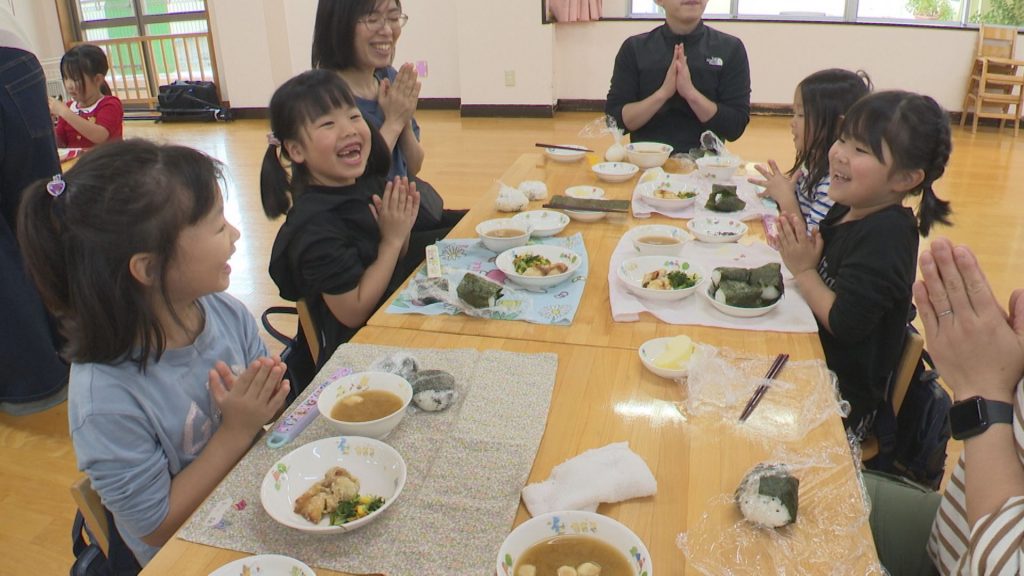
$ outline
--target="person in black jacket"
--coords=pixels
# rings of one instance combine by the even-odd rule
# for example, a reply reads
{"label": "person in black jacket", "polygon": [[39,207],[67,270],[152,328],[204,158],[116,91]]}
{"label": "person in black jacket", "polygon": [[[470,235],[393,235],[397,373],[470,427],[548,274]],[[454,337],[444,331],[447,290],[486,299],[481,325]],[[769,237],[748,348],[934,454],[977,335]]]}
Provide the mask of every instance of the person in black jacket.
{"label": "person in black jacket", "polygon": [[736,140],[742,135],[749,121],[750,109],[750,69],[745,47],[740,39],[706,26],[701,18],[708,0],[655,0],[666,12],[666,23],[650,32],[628,38],[621,47],[616,58],[605,110],[623,129],[631,133],[632,142],[648,141],[666,143],[682,154],[699,145],[700,133],[710,130],[726,141]]}

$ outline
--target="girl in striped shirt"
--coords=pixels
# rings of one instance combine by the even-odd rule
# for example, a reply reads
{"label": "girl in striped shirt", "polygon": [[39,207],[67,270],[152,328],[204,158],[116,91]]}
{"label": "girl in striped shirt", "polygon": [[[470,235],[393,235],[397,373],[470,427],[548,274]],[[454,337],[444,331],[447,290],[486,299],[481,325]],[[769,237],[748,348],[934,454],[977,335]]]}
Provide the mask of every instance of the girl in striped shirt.
{"label": "girl in striped shirt", "polygon": [[751,178],[750,182],[765,187],[763,194],[773,199],[778,205],[780,212],[799,213],[803,215],[808,231],[815,229],[834,203],[828,196],[829,182],[829,149],[837,138],[841,120],[853,103],[869,93],[872,87],[870,79],[864,71],[852,72],[840,69],[827,69],[812,74],[799,83],[794,93],[792,131],[796,152],[795,164],[788,172],[782,172],[775,160],[769,160],[768,165],[758,165],[757,169],[763,178]]}

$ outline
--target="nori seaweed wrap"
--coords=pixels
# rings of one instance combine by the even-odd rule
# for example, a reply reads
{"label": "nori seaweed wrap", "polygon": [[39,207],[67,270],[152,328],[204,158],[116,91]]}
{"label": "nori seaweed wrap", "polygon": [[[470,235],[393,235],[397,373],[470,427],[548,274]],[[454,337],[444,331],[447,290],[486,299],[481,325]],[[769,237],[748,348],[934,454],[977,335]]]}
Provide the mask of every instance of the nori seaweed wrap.
{"label": "nori seaweed wrap", "polygon": [[729,280],[747,283],[750,276],[750,270],[745,268],[725,267],[714,268],[712,276],[713,283],[717,286],[722,281]]}
{"label": "nori seaweed wrap", "polygon": [[730,306],[749,308],[753,308],[762,307],[761,300],[761,288],[753,286],[744,282],[729,280],[723,280],[718,286],[714,295],[716,300]]}
{"label": "nori seaweed wrap", "polygon": [[501,298],[502,286],[473,273],[466,273],[457,287],[456,292],[459,298],[467,304],[475,308],[485,308],[493,306],[497,299]]}
{"label": "nori seaweed wrap", "polygon": [[745,475],[735,493],[735,500],[744,518],[759,525],[771,528],[778,528],[795,522],[797,518],[799,499],[799,480],[790,474],[787,465],[762,463],[757,465]]}
{"label": "nori seaweed wrap", "polygon": [[742,210],[746,206],[746,202],[738,197],[735,185],[721,184],[713,184],[711,193],[705,207],[706,209],[719,212],[734,212]]}
{"label": "nori seaweed wrap", "polygon": [[751,269],[728,267],[715,268],[712,272],[712,286],[711,295],[718,301],[731,306],[750,308],[759,308],[771,305],[780,299],[784,291],[784,284],[779,263],[770,263],[763,266]]}

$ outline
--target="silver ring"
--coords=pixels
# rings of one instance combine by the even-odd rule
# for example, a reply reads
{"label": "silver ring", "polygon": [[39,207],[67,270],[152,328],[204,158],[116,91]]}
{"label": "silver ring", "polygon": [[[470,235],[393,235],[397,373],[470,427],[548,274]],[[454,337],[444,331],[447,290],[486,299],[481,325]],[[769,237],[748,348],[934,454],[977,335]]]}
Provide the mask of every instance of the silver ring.
{"label": "silver ring", "polygon": [[952,309],[948,309],[944,311],[937,314],[937,318],[940,318],[954,314]]}

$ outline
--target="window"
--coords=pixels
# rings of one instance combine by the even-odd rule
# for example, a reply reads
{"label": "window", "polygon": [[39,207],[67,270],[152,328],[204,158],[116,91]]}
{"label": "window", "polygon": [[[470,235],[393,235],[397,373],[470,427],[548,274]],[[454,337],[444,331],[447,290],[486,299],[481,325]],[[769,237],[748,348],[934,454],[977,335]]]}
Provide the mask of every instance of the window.
{"label": "window", "polygon": [[778,16],[798,18],[843,18],[845,10],[846,0],[738,0],[738,13],[742,15],[761,16]]}

